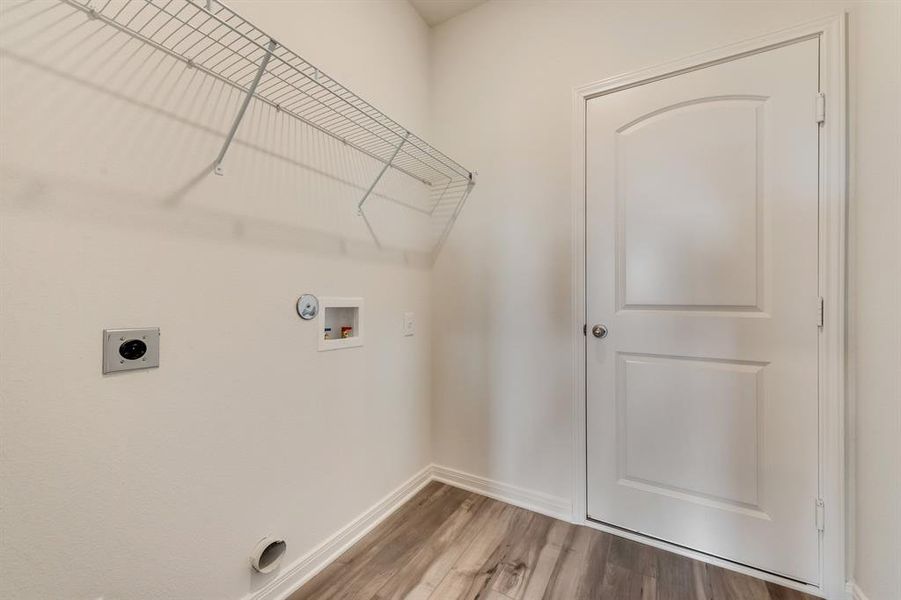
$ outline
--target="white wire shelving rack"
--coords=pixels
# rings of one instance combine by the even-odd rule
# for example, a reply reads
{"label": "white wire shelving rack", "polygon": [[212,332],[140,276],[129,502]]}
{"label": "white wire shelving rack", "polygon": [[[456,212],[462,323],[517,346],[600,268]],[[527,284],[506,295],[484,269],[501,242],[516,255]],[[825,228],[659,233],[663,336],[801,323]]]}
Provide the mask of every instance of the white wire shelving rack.
{"label": "white wire shelving rack", "polygon": [[357,208],[378,245],[379,241],[367,218],[363,208],[387,170],[392,169],[426,186],[428,198],[426,212],[432,216],[439,215],[447,222],[441,227],[433,247],[434,254],[439,250],[476,182],[474,174],[395,121],[225,5],[215,0],[59,0],[82,11],[88,16],[131,36],[244,93],[244,98],[213,165],[215,174],[223,176],[226,157],[250,102],[256,99],[294,118],[381,163],[382,167],[357,203]]}

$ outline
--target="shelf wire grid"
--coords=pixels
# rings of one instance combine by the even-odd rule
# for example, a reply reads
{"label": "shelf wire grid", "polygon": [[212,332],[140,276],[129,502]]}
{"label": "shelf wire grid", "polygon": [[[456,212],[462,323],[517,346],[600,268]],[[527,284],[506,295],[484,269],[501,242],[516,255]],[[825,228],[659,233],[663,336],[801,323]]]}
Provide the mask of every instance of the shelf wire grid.
{"label": "shelf wire grid", "polygon": [[[453,160],[361,98],[226,6],[215,0],[60,0],[113,27],[148,44],[245,93],[249,92],[255,79],[259,76],[253,97],[325,134],[428,187],[428,206],[420,211],[447,222],[437,228],[435,251],[439,249],[474,184],[473,174]],[[269,52],[270,56],[263,73],[258,73]]]}

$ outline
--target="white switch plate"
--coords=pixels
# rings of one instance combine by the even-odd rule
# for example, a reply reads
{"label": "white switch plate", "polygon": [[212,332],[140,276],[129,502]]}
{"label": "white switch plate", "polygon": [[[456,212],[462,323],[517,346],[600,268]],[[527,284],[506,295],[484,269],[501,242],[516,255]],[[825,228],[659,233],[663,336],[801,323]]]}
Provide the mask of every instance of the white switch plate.
{"label": "white switch plate", "polygon": [[405,336],[410,336],[414,335],[415,331],[415,316],[413,312],[404,312],[403,331]]}

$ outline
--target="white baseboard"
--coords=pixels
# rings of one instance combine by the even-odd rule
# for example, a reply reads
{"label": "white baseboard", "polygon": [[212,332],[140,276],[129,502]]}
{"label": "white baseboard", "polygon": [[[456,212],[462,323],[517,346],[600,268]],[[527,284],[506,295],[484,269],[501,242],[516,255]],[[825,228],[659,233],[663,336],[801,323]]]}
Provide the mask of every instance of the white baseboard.
{"label": "white baseboard", "polygon": [[246,596],[244,600],[283,600],[322,570],[431,481],[438,481],[558,519],[570,521],[572,517],[572,506],[569,500],[495,481],[436,465],[429,465],[335,534],[283,570],[266,586]]}
{"label": "white baseboard", "polygon": [[312,550],[283,570],[266,586],[246,596],[244,600],[283,600],[327,566],[351,546],[401,506],[416,493],[432,480],[432,465],[422,470],[350,523]]}
{"label": "white baseboard", "polygon": [[868,600],[868,598],[863,592],[859,586],[853,580],[848,582],[847,587],[848,593],[848,597],[852,600]]}
{"label": "white baseboard", "polygon": [[[564,521],[573,522],[572,503],[567,499],[523,488],[433,464],[425,468],[335,534],[282,571],[266,586],[246,596],[243,600],[283,600],[322,570],[431,481],[437,481]],[[633,534],[585,520],[577,523],[693,558],[742,572],[815,595],[821,595],[821,591],[816,588],[739,566],[679,547]],[[853,581],[847,584],[848,600],[869,600]]]}
{"label": "white baseboard", "polygon": [[432,479],[438,481],[491,498],[548,516],[569,522],[572,520],[572,504],[570,500],[496,481],[437,465],[432,465]]}
{"label": "white baseboard", "polygon": [[[567,499],[523,488],[433,464],[425,468],[335,534],[282,571],[266,586],[246,596],[243,600],[283,600],[322,570],[431,481],[437,481],[564,521],[573,522],[572,503]],[[742,572],[815,595],[822,595],[818,589],[739,566],[679,547],[626,532],[585,520],[578,523],[693,558]],[[867,595],[851,580],[847,585],[848,600],[868,600]]]}

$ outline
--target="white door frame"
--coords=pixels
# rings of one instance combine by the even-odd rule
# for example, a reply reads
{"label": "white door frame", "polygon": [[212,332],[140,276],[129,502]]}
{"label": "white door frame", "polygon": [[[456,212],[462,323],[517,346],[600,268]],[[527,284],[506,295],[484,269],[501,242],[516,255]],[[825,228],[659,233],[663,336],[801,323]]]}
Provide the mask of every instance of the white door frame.
{"label": "white door frame", "polygon": [[[640,71],[616,76],[574,89],[572,229],[573,233],[573,403],[573,522],[590,526],[810,593],[832,599],[845,598],[845,317],[846,195],[846,15],[840,14]],[[820,90],[826,97],[826,118],[820,129],[819,185],[820,193],[819,220],[819,293],[825,302],[824,326],[819,335],[819,492],[825,504],[825,528],[820,537],[820,585],[812,587],[680,547],[602,525],[587,519],[586,342],[583,326],[587,324],[585,275],[586,263],[585,229],[586,225],[586,112],[588,99],[717,64],[805,39],[820,38]],[[816,513],[811,505],[811,527]]]}

